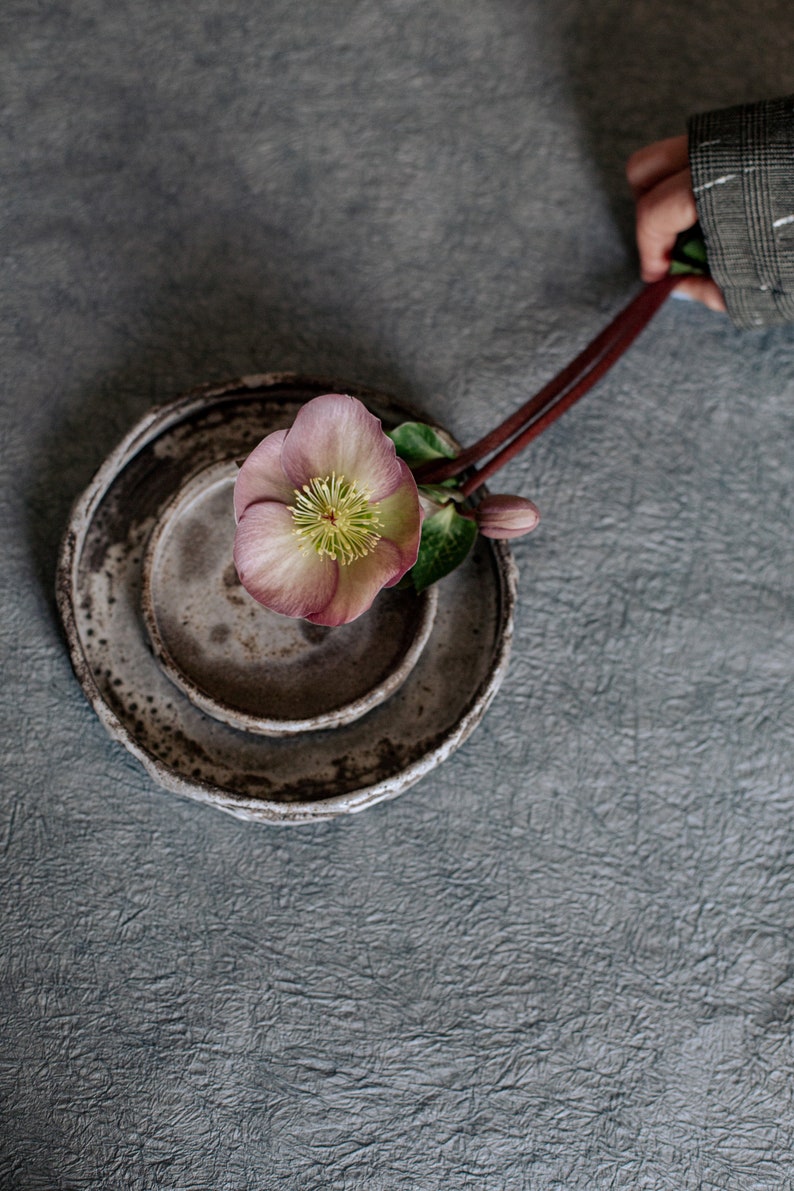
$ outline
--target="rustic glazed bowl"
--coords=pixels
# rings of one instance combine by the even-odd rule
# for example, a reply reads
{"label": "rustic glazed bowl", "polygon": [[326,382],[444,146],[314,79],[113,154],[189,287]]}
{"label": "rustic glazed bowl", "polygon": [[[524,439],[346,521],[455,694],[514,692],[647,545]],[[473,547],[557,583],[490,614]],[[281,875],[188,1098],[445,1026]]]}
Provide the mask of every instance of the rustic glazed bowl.
{"label": "rustic glazed bowl", "polygon": [[167,676],[201,710],[232,727],[272,737],[335,728],[361,717],[393,694],[406,681],[431,633],[437,602],[435,586],[418,597],[412,590],[382,590],[372,607],[357,620],[333,629],[278,615],[257,604],[242,587],[229,552],[234,533],[233,490],[238,467],[234,461],[220,461],[190,477],[164,511],[149,540],[142,571],[142,613],[154,653]]}
{"label": "rustic glazed bowl", "polygon": [[[290,625],[280,689],[275,680],[278,659],[266,653],[267,630],[246,641],[243,626],[263,609],[234,602],[243,595],[231,571],[231,543],[202,552],[201,533],[224,535],[231,470],[267,433],[290,425],[302,403],[324,392],[347,392],[362,399],[387,429],[422,415],[379,393],[338,381],[269,373],[202,388],[145,415],[109,457],[76,503],[63,541],[58,570],[58,602],[76,675],[106,730],[138,758],[160,786],[248,820],[284,824],[314,821],[360,810],[405,791],[458,748],[480,722],[506,671],[512,634],[516,575],[508,546],[480,538],[465,563],[439,583],[425,603],[406,593],[380,593],[372,625],[376,637],[393,625],[394,648],[382,674],[368,656],[366,643],[347,642],[336,628],[321,638],[310,626]],[[299,657],[316,657],[322,681],[298,691]],[[279,719],[301,729],[276,737],[262,731]],[[210,531],[215,501],[220,509],[218,525]],[[321,722],[326,713],[339,718],[335,728]],[[203,613],[199,608],[203,591],[211,593]]]}

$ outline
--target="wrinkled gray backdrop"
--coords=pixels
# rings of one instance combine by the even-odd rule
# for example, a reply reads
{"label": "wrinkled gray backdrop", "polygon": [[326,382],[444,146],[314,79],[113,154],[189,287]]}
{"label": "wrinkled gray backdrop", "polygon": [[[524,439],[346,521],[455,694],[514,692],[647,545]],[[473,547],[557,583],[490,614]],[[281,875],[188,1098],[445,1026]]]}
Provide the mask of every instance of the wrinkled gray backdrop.
{"label": "wrinkled gray backdrop", "polygon": [[2,1111],[0,1185],[22,1191],[312,1189],[775,1189],[794,1185],[791,1010],[794,994],[792,525],[794,330],[745,335],[697,306],[671,300],[606,382],[509,469],[502,486],[535,498],[545,514],[541,530],[516,546],[522,589],[512,669],[487,719],[454,759],[401,798],[353,818],[288,831],[251,826],[158,790],[134,760],[105,736],[72,675],[53,610],[56,546],[71,503],[115,441],[152,405],[203,381],[276,368],[331,374],[392,390],[471,440],[565,363],[635,290],[636,270],[622,160],[641,143],[680,131],[689,111],[794,90],[794,38],[789,0],[332,0],[7,1],[0,15],[2,112],[2,635]]}

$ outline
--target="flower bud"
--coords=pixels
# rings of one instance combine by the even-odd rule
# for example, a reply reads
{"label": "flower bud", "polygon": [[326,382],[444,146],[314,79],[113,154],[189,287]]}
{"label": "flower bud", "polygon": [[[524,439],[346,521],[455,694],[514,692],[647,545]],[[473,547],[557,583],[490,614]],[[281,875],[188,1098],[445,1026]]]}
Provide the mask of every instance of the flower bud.
{"label": "flower bud", "polygon": [[474,518],[481,533],[486,537],[494,539],[509,539],[525,535],[535,529],[540,519],[540,513],[537,507],[532,501],[516,495],[496,494],[485,496],[474,511]]}

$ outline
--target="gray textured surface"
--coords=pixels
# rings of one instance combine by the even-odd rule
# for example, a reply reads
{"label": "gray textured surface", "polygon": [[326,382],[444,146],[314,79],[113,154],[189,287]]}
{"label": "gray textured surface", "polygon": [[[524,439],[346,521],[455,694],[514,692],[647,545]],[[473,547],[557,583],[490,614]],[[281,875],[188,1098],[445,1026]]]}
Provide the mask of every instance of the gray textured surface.
{"label": "gray textured surface", "polygon": [[767,1189],[794,1186],[792,1081],[794,724],[791,508],[794,330],[744,334],[702,309],[671,301],[606,383],[512,466],[506,483],[539,501],[544,525],[517,549],[523,587],[512,671],[482,727],[449,763],[403,797],[353,818],[288,832],[249,826],[161,792],[103,732],[71,675],[50,595],[56,546],[71,501],[113,444],[147,407],[201,381],[279,367],[352,377],[418,403],[468,440],[571,357],[633,290],[635,270],[621,160],[645,140],[680,131],[689,111],[794,91],[794,41],[788,0],[622,3],[617,0],[307,0],[36,3],[8,0],[2,12],[3,180],[2,722],[4,746],[1,1186],[28,1191],[95,1188],[242,1189]]}

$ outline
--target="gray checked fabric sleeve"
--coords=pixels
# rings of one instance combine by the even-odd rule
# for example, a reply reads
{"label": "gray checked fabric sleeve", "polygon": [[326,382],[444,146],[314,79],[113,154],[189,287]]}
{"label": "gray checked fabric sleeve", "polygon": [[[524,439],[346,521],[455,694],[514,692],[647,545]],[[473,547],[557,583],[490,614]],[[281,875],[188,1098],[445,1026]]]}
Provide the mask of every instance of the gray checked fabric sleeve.
{"label": "gray checked fabric sleeve", "polygon": [[794,322],[794,95],[693,116],[689,122],[689,148],[694,190],[700,222],[704,232],[712,276],[723,291],[730,316],[737,326],[748,329]]}

